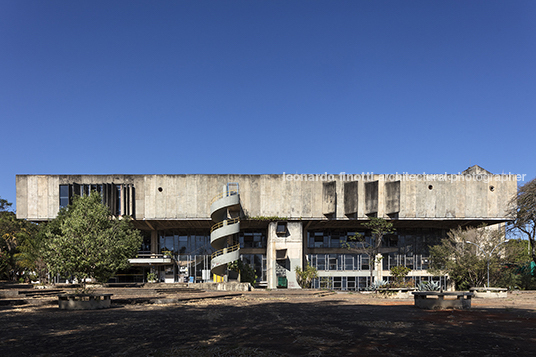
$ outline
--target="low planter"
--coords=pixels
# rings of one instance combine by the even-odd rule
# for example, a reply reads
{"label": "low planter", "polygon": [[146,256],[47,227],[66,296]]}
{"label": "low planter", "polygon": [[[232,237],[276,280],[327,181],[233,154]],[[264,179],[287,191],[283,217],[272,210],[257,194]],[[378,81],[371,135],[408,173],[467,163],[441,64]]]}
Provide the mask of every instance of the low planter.
{"label": "low planter", "polygon": [[453,309],[457,309],[462,310],[471,308],[471,298],[473,297],[473,293],[461,291],[463,292],[412,292],[414,298],[415,306],[424,309],[434,310]]}
{"label": "low planter", "polygon": [[507,296],[507,289],[505,288],[481,287],[474,287],[469,290],[474,294],[475,298],[506,298]]}
{"label": "low planter", "polygon": [[69,310],[89,310],[111,308],[111,296],[114,294],[62,294],[58,296],[58,303],[60,309]]}

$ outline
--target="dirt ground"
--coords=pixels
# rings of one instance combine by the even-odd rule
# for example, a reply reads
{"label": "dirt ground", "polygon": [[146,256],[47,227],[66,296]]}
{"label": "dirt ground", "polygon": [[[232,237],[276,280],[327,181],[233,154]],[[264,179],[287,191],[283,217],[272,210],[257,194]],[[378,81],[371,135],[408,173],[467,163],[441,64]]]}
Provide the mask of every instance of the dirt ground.
{"label": "dirt ground", "polygon": [[[453,310],[438,311],[422,310],[415,307],[412,299],[397,300],[356,293],[329,293],[314,291],[257,291],[228,296],[219,293],[187,294],[183,293],[158,295],[175,300],[160,300],[161,304],[155,304],[154,296],[143,298],[143,294],[123,296],[116,290],[111,309],[87,311],[71,311],[59,310],[53,297],[36,299],[25,305],[0,305],[0,356],[245,356],[512,356],[536,356],[536,292],[513,293],[502,299],[473,299],[472,309],[463,311]],[[177,300],[193,298],[197,300]]]}

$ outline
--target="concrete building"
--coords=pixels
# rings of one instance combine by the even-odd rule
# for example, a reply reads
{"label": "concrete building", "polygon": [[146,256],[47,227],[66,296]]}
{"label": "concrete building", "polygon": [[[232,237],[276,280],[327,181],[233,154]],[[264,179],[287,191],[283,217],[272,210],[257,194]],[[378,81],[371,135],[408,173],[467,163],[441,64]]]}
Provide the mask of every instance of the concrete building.
{"label": "concrete building", "polygon": [[55,218],[60,207],[67,206],[74,195],[85,195],[96,189],[103,197],[103,201],[115,216],[131,215],[136,226],[145,233],[145,238],[138,257],[131,260],[133,268],[116,276],[117,281],[145,281],[150,270],[164,282],[194,281],[199,282],[232,279],[226,268],[227,263],[240,258],[255,268],[260,284],[272,288],[280,287],[297,288],[295,269],[308,262],[317,268],[320,276],[313,284],[335,289],[358,290],[366,288],[370,284],[369,259],[366,254],[354,254],[345,248],[345,243],[358,232],[369,240],[372,234],[361,225],[372,217],[381,217],[393,222],[397,232],[385,237],[380,252],[383,258],[375,263],[374,279],[389,279],[389,268],[395,265],[409,266],[416,281],[444,279],[428,274],[428,247],[441,241],[448,230],[460,226],[497,225],[508,221],[508,201],[516,194],[518,178],[514,175],[493,175],[476,165],[459,174],[417,175],[402,174],[384,175],[379,174],[261,175],[17,175],[17,217],[34,221],[45,221]]}

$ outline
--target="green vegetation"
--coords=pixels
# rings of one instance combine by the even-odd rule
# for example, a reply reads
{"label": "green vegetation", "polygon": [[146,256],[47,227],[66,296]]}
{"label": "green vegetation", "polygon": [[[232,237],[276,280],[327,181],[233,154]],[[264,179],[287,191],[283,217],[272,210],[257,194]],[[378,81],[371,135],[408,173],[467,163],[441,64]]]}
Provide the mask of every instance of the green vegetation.
{"label": "green vegetation", "polygon": [[505,245],[505,255],[503,259],[503,264],[501,270],[501,275],[497,285],[502,287],[506,287],[510,289],[532,290],[536,290],[536,264],[532,259],[530,252],[531,249],[529,240],[517,239],[510,239]]}
{"label": "green vegetation", "polygon": [[367,222],[363,223],[364,228],[371,230],[372,236],[368,242],[366,237],[359,233],[356,233],[350,242],[346,242],[342,245],[352,252],[358,254],[366,254],[369,258],[369,266],[371,281],[373,281],[373,271],[375,263],[382,259],[381,258],[377,258],[384,236],[395,232],[395,228],[393,227],[393,223],[381,218],[373,217]]}
{"label": "green vegetation", "polygon": [[258,277],[256,273],[255,269],[248,264],[245,263],[240,259],[228,264],[228,269],[239,273],[239,282],[249,283],[254,286]]}
{"label": "green vegetation", "polygon": [[156,273],[152,272],[148,272],[147,275],[147,281],[151,283],[156,282],[158,281],[158,277],[157,277]]}
{"label": "green vegetation", "polygon": [[[405,266],[395,266],[390,269],[391,276],[394,278],[394,281],[390,283],[390,287],[406,287],[406,284],[405,279],[407,275],[411,270],[411,269]],[[413,283],[410,284],[413,285]]]}
{"label": "green vegetation", "polygon": [[[430,248],[431,260],[432,260],[431,271],[441,274],[447,274],[454,280],[457,290],[467,290],[472,287],[485,286],[486,282],[488,254],[500,243],[504,240],[504,236],[502,232],[484,227],[466,229],[459,227],[459,228],[449,231],[446,238],[442,240],[441,244]],[[490,281],[493,286],[498,280],[498,273],[500,269],[498,250],[495,250],[490,262]],[[483,247],[485,253],[484,255],[476,245]]]}
{"label": "green vegetation", "polygon": [[513,240],[505,241],[504,232],[494,227],[483,227],[466,229],[458,228],[450,231],[440,245],[433,246],[430,250],[432,262],[430,271],[442,274],[446,273],[454,280],[457,290],[466,290],[471,287],[487,286],[487,268],[489,262],[489,272],[490,286],[527,289],[534,285],[534,279],[531,275],[530,269],[523,269],[530,265],[530,257],[527,250],[527,240]]}
{"label": "green vegetation", "polygon": [[431,281],[432,282],[421,282],[421,283],[417,285],[417,290],[420,291],[440,291],[441,289],[441,285],[439,282],[435,282]]}
{"label": "green vegetation", "polygon": [[312,283],[313,279],[318,278],[318,274],[316,268],[306,263],[306,265],[303,270],[298,266],[295,269],[297,281],[301,288],[311,288]]}
{"label": "green vegetation", "polygon": [[44,260],[52,274],[58,274],[68,277],[72,276],[82,283],[88,278],[94,278],[101,282],[106,282],[117,270],[127,268],[129,258],[135,257],[142,241],[142,237],[139,231],[133,228],[129,217],[114,219],[106,206],[101,203],[101,196],[96,192],[92,192],[90,196],[74,198],[72,205],[60,210],[58,216],[48,224],[44,233],[46,239],[44,246]]}
{"label": "green vegetation", "polygon": [[36,279],[40,276],[46,276],[46,270],[40,255],[41,247],[41,241],[38,236],[39,227],[38,225],[21,219],[17,219],[15,213],[10,210],[12,203],[0,198],[0,279],[4,279],[12,281],[17,281],[28,282]]}
{"label": "green vegetation", "polygon": [[524,185],[519,187],[517,194],[511,201],[512,210],[510,211],[510,215],[515,218],[509,228],[513,232],[522,234],[527,238],[530,243],[530,254],[532,261],[536,263],[536,179],[534,179]]}

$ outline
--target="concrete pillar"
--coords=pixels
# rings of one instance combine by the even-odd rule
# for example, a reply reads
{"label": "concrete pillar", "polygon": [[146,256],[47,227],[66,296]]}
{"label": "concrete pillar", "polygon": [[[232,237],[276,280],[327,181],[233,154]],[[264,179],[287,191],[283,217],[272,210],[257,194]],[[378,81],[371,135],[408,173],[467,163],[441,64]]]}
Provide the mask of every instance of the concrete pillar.
{"label": "concrete pillar", "polygon": [[288,222],[287,226],[288,236],[281,238],[282,249],[287,249],[287,258],[290,264],[287,273],[288,288],[301,288],[297,282],[295,268],[299,267],[303,269],[302,260],[303,262],[303,226],[302,222]]}
{"label": "concrete pillar", "polygon": [[152,230],[154,231],[151,231],[151,254],[157,254],[159,253],[158,248],[158,235],[156,230]]}
{"label": "concrete pillar", "polygon": [[[287,288],[301,288],[297,283],[295,269],[298,267],[303,268],[302,264],[303,250],[303,227],[302,222],[285,222],[287,227],[286,233],[276,233],[277,226],[278,222],[270,222],[268,227],[267,240],[267,287],[270,289],[277,289],[278,279],[277,275],[278,267],[280,272],[284,270],[285,277],[287,278]],[[278,249],[281,253],[286,252],[286,257],[277,261],[277,253]]]}
{"label": "concrete pillar", "polygon": [[383,256],[381,254],[377,254],[374,260],[374,270],[375,268],[374,274],[376,281],[380,281],[383,280],[383,267],[382,260]]}
{"label": "concrete pillar", "polygon": [[277,284],[276,269],[275,265],[276,263],[276,241],[277,237],[275,233],[276,231],[276,222],[270,222],[268,226],[267,237],[266,261],[267,267],[266,273],[267,283],[267,289],[273,289],[277,288]]}

